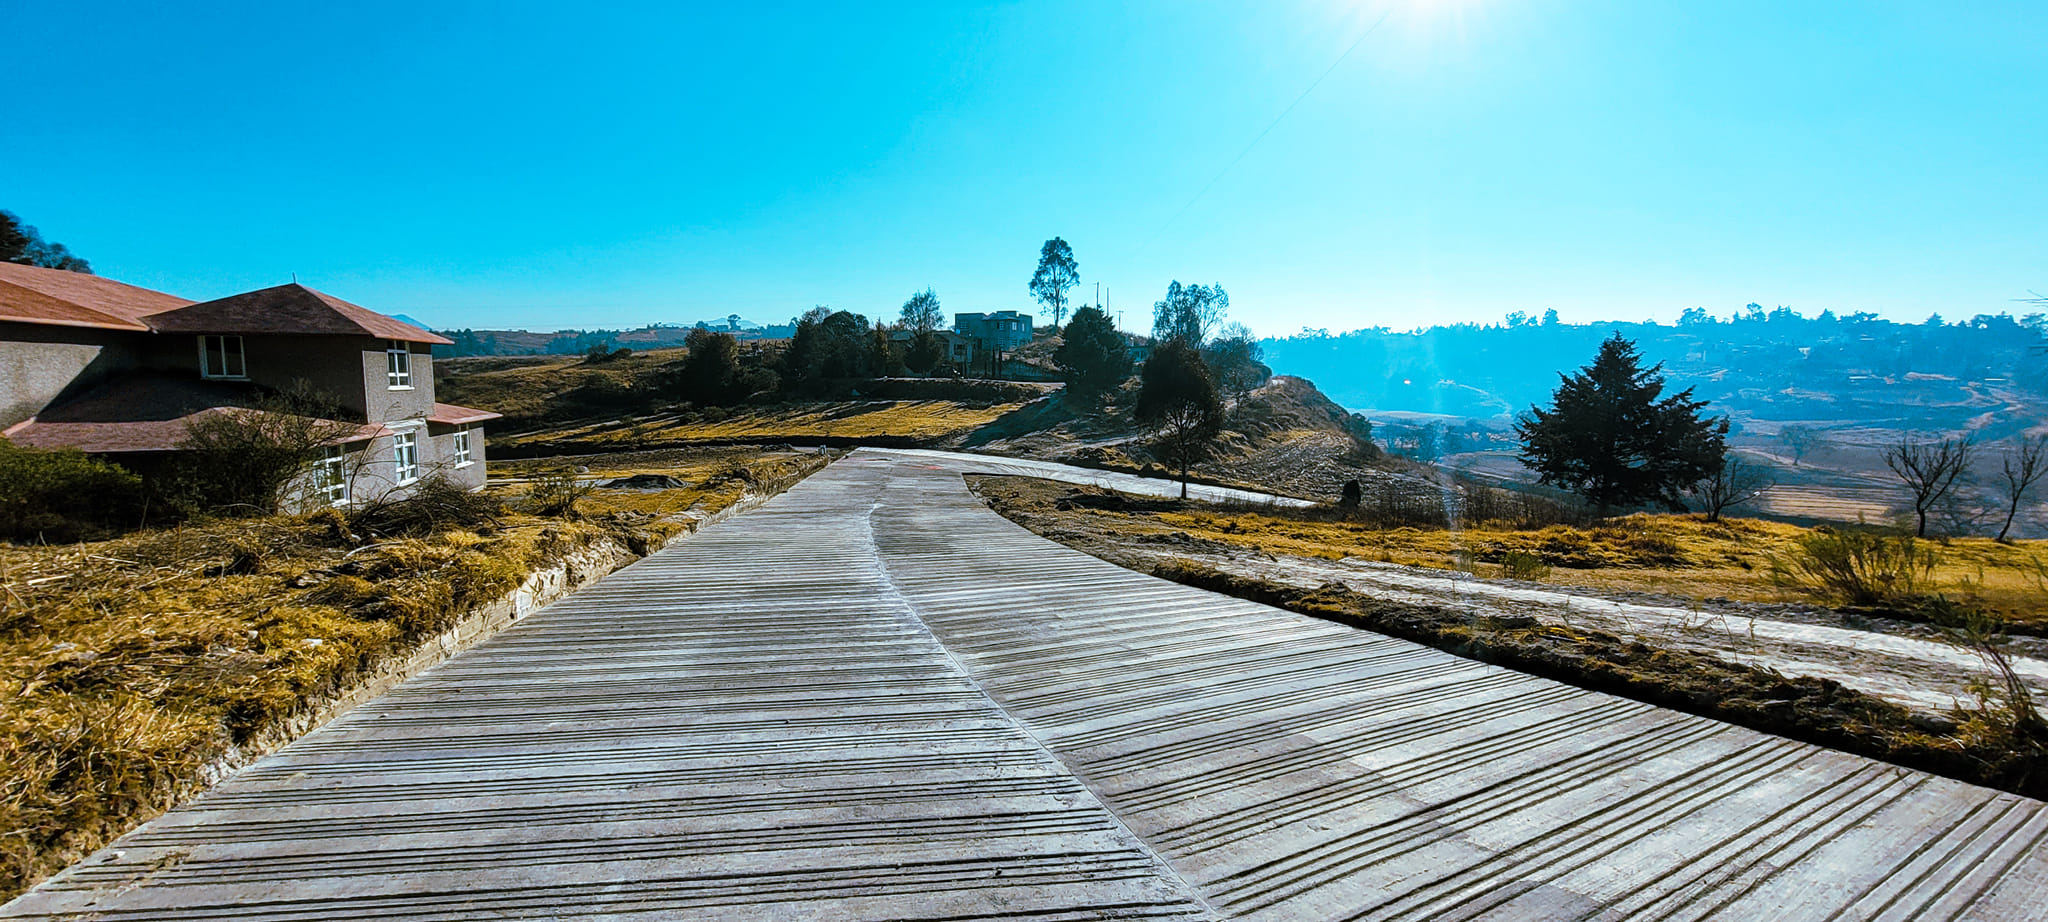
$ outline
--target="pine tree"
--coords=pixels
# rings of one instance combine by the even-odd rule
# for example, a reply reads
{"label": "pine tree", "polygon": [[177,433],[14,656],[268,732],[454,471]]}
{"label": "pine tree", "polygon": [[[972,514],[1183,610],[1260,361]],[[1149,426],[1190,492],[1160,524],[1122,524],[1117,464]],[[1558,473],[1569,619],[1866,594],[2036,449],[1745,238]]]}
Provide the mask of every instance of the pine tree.
{"label": "pine tree", "polygon": [[1603,343],[1593,363],[1561,381],[1549,410],[1533,407],[1516,425],[1523,442],[1522,462],[1540,475],[1541,482],[1578,492],[1603,515],[1613,508],[1658,503],[1674,511],[1684,511],[1683,491],[1721,469],[1725,453],[1726,419],[1700,416],[1707,401],[1695,400],[1691,388],[1666,397],[1661,365],[1642,370],[1635,345],[1617,334]]}
{"label": "pine tree", "polygon": [[1132,365],[1125,340],[1104,311],[1094,306],[1084,306],[1075,311],[1063,334],[1062,343],[1054,353],[1053,360],[1063,370],[1071,393],[1091,397],[1116,386],[1128,376]]}

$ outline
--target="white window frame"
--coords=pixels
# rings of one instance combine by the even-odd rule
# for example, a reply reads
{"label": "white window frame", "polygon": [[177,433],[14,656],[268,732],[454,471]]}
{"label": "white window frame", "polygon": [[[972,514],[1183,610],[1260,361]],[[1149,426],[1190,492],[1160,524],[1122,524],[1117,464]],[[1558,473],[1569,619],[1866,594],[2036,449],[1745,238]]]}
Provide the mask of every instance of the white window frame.
{"label": "white window frame", "polygon": [[[201,377],[208,379],[233,380],[247,380],[246,355],[242,336],[203,334],[198,337],[198,342]],[[215,352],[208,347],[218,342],[221,367],[217,369],[211,364]]]}
{"label": "white window frame", "polygon": [[395,484],[406,485],[419,480],[418,437],[416,432],[404,432],[393,435],[393,450],[395,469]]}
{"label": "white window frame", "polygon": [[350,485],[347,473],[348,450],[345,445],[332,445],[326,447],[316,469],[316,489],[321,497],[334,506],[343,506],[350,502]]}
{"label": "white window frame", "polygon": [[451,459],[455,467],[459,468],[468,466],[474,463],[471,442],[471,429],[463,428],[451,433],[450,453]]}
{"label": "white window frame", "polygon": [[387,361],[387,385],[389,390],[412,390],[411,362],[409,345],[403,341],[392,340],[387,343],[386,351]]}

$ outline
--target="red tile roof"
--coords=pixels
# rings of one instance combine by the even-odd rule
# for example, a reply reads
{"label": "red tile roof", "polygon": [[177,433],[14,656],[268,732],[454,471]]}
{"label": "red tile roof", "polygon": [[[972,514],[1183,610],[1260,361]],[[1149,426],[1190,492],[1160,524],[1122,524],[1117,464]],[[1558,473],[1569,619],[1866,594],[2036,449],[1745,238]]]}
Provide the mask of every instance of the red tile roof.
{"label": "red tile roof", "polygon": [[461,425],[501,418],[502,414],[494,412],[436,402],[428,419],[431,423],[451,425]]}
{"label": "red tile roof", "polygon": [[0,320],[56,325],[140,331],[150,329],[141,319],[151,314],[178,309],[193,303],[189,300],[87,274],[0,262]]}
{"label": "red tile roof", "polygon": [[293,283],[213,300],[150,316],[147,321],[151,328],[163,332],[259,335],[264,334],[321,334],[366,335],[387,339],[448,345],[453,341],[406,323],[300,285]]}
{"label": "red tile roof", "polygon": [[[138,374],[117,378],[0,433],[15,444],[39,448],[74,448],[95,453],[156,452],[175,450],[185,439],[191,421],[209,414],[258,412],[246,406],[258,394],[251,388],[163,374]],[[378,437],[391,431],[382,425],[350,423],[358,427],[338,441],[351,442]]]}

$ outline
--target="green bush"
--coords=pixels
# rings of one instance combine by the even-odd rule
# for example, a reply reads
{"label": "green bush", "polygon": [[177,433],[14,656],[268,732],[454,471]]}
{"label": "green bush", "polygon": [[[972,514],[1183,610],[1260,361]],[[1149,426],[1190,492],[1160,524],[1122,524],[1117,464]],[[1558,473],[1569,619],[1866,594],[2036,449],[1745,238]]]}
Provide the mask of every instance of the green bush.
{"label": "green bush", "polygon": [[1514,550],[1501,555],[1500,562],[1503,575],[1509,578],[1524,580],[1538,580],[1549,576],[1551,569],[1540,557],[1524,551]]}
{"label": "green bush", "polygon": [[1880,604],[1910,600],[1922,595],[1928,587],[1939,558],[1933,545],[1908,535],[1890,535],[1861,531],[1821,530],[1801,537],[1792,553],[1789,567],[1779,564],[1780,572],[1851,604]]}
{"label": "green bush", "polygon": [[111,530],[138,525],[141,511],[142,484],[138,476],[119,466],[74,450],[43,450],[17,446],[0,438],[0,538],[69,542]]}

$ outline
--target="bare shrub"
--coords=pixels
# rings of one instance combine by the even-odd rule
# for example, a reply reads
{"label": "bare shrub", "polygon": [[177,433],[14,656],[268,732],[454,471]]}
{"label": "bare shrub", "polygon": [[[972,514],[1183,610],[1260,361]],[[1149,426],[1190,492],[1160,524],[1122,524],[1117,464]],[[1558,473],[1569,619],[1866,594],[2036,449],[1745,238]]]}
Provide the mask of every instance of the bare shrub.
{"label": "bare shrub", "polygon": [[598,486],[593,482],[587,482],[580,478],[573,467],[562,467],[539,473],[529,486],[525,498],[526,510],[540,516],[573,518],[578,515],[577,502],[594,493]]}
{"label": "bare shrub", "polygon": [[1726,454],[1722,466],[1711,476],[1695,484],[1690,491],[1710,522],[1719,522],[1724,511],[1750,503],[1761,497],[1777,484],[1767,470],[1744,460],[1731,451]]}
{"label": "bare shrub", "polygon": [[286,502],[288,487],[319,460],[329,446],[340,444],[359,433],[362,425],[335,418],[344,414],[334,400],[301,381],[283,390],[263,396],[250,406],[221,408],[197,415],[188,422],[178,456],[158,485],[164,499],[182,513],[264,515],[278,512]]}

